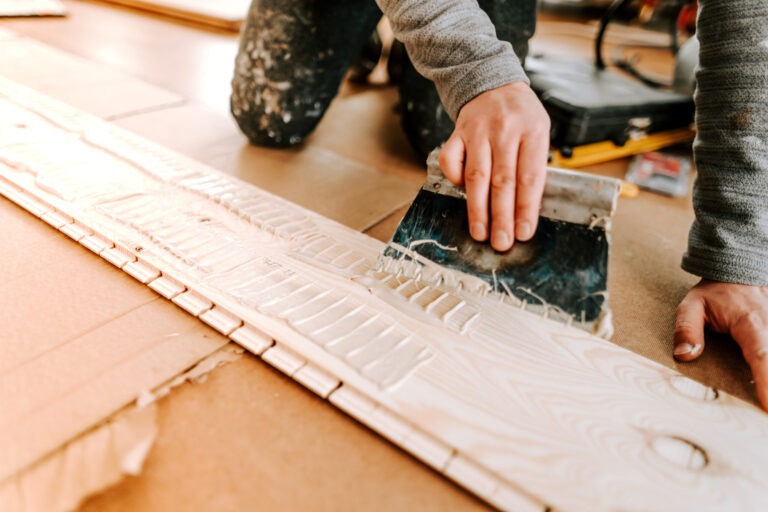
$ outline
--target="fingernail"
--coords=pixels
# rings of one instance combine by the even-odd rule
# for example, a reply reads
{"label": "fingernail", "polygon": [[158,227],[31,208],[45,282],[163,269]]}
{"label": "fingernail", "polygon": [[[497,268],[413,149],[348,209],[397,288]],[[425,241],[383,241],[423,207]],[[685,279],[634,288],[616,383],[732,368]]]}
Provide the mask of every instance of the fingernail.
{"label": "fingernail", "polygon": [[471,223],[470,229],[470,233],[473,239],[480,241],[484,241],[487,237],[486,229],[484,224],[479,222]]}
{"label": "fingernail", "polygon": [[516,235],[518,239],[522,240],[526,240],[530,239],[533,234],[532,225],[527,221],[523,220],[516,223]]}
{"label": "fingernail", "polygon": [[688,343],[683,343],[678,345],[674,349],[674,356],[680,356],[689,354],[694,352],[695,347]]}
{"label": "fingernail", "polygon": [[509,238],[506,232],[501,230],[498,230],[494,232],[492,243],[493,248],[502,247],[506,249],[509,245]]}

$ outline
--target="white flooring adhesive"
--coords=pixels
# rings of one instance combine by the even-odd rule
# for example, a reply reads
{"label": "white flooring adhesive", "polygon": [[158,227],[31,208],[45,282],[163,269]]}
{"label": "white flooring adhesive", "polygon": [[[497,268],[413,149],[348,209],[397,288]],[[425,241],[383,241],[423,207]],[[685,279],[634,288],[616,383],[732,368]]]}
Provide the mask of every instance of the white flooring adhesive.
{"label": "white flooring adhesive", "polygon": [[0,189],[1,193],[272,364],[373,429],[499,508],[513,510],[763,510],[768,492],[768,416],[752,406],[693,382],[672,370],[584,332],[535,316],[492,299],[373,271],[382,243],[4,79],[0,79]]}

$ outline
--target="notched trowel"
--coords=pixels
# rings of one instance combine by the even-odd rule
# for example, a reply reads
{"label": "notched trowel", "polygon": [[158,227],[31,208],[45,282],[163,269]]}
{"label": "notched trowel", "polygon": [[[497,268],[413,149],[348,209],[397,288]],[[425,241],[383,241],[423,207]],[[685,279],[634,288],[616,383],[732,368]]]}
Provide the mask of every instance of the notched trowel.
{"label": "notched trowel", "polygon": [[435,150],[428,159],[428,177],[379,259],[378,268],[384,272],[420,279],[433,284],[464,289],[479,295],[494,294],[506,302],[609,338],[612,328],[607,291],[607,270],[609,251],[608,231],[619,193],[620,182],[614,179],[556,169],[548,169],[538,228],[533,239],[527,242],[516,242],[512,249],[504,253],[495,252],[488,243],[478,243],[469,236],[465,189],[453,185],[443,176]]}

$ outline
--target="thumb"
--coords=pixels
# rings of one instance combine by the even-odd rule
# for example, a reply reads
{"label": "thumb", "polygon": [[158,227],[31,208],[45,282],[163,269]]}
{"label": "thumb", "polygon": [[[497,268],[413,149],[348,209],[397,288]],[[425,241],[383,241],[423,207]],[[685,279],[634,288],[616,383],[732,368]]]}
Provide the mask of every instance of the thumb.
{"label": "thumb", "polygon": [[454,132],[451,136],[445,143],[442,148],[439,155],[439,161],[441,168],[447,179],[455,185],[463,185],[463,176],[465,156],[465,147],[461,137]]}
{"label": "thumb", "polygon": [[674,331],[674,357],[680,361],[691,361],[699,357],[704,348],[704,331],[706,316],[703,300],[697,298],[693,298],[689,295],[683,299],[677,309],[677,314]]}

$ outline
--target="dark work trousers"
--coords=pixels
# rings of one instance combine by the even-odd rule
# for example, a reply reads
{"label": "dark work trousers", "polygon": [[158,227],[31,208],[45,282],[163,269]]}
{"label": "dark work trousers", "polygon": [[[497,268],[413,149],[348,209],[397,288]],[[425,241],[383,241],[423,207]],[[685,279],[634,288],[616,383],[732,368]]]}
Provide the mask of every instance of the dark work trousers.
{"label": "dark work trousers", "polygon": [[[232,83],[231,110],[241,129],[251,142],[258,145],[283,147],[297,144],[312,132],[336,94],[346,72],[375,28],[381,14],[374,0],[253,0],[242,30]],[[423,157],[447,138],[453,130],[453,123],[443,108],[433,83],[417,73],[410,62],[405,62],[400,89],[400,98],[403,128],[415,150]],[[524,56],[535,26],[536,0],[480,0],[479,4],[494,22],[499,38],[511,42],[520,58]]]}

